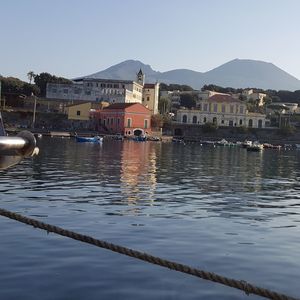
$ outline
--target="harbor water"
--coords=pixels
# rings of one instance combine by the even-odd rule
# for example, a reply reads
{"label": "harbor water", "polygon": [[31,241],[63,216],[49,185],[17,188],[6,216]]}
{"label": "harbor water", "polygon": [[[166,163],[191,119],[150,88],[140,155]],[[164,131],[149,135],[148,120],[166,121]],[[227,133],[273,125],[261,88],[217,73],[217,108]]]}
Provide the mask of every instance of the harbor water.
{"label": "harbor water", "polygon": [[[74,139],[43,138],[38,140],[40,154],[36,157],[24,160],[17,166],[0,172],[0,207],[55,225],[100,239],[231,278],[241,280],[296,297],[300,296],[299,282],[300,272],[300,150],[265,150],[261,152],[248,152],[243,148],[203,146],[196,144],[177,144],[156,142],[106,141],[101,144],[76,143]],[[18,300],[133,299],[262,299],[257,296],[248,296],[241,291],[170,270],[37,229],[0,216],[0,299]]]}

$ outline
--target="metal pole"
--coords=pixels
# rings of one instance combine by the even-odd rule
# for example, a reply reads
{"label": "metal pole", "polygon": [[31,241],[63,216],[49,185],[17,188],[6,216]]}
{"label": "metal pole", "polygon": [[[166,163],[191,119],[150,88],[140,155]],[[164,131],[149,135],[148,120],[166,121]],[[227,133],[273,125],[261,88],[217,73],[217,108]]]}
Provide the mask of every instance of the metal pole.
{"label": "metal pole", "polygon": [[33,129],[35,125],[35,121],[36,109],[36,97],[34,94],[34,101],[33,116],[32,127]]}

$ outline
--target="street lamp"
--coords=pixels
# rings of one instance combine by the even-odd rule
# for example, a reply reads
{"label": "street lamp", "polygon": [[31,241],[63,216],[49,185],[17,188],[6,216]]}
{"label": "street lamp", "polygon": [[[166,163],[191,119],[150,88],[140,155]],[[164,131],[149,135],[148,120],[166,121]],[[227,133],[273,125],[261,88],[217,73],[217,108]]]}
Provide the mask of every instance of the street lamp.
{"label": "street lamp", "polygon": [[33,114],[32,127],[33,129],[35,125],[35,121],[36,109],[36,97],[32,92],[32,96],[34,97],[34,103]]}

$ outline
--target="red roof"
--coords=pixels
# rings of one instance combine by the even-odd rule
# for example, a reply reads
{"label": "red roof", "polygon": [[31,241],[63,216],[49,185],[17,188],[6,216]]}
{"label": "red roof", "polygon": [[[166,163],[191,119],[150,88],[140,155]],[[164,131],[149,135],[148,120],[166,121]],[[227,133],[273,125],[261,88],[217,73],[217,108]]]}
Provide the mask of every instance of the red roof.
{"label": "red roof", "polygon": [[243,102],[238,99],[234,98],[230,95],[225,95],[217,94],[215,95],[214,95],[209,98],[208,97],[208,101],[215,102],[239,102],[237,103]]}
{"label": "red roof", "polygon": [[131,106],[137,104],[135,103],[115,103],[113,104],[112,104],[104,108],[104,110],[109,109],[124,109]]}
{"label": "red roof", "polygon": [[155,84],[147,83],[148,84],[144,84],[144,88],[155,88]]}

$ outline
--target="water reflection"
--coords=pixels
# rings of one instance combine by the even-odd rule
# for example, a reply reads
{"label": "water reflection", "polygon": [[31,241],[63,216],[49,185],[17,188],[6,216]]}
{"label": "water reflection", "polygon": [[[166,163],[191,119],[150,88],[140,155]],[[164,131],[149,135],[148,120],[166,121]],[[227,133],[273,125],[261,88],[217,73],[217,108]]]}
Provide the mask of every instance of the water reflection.
{"label": "water reflection", "polygon": [[124,142],[123,145],[121,159],[121,170],[120,174],[121,188],[122,193],[129,204],[136,204],[139,200],[148,201],[149,204],[154,201],[157,181],[156,176],[156,162],[157,158],[155,149],[151,143],[139,142]]}

